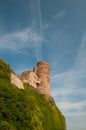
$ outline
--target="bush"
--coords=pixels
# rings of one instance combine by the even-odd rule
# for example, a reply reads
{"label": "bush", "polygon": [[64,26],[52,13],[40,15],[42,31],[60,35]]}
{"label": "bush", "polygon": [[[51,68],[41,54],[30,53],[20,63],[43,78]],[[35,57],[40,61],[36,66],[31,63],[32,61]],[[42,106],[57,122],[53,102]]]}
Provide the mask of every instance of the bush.
{"label": "bush", "polygon": [[1,121],[0,128],[0,130],[16,130],[13,126],[13,125],[6,121]]}

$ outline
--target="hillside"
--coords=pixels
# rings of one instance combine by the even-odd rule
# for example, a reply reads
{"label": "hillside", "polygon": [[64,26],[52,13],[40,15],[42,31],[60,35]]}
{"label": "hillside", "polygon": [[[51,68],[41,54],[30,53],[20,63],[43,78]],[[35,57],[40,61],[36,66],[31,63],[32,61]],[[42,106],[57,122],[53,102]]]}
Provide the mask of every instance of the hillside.
{"label": "hillside", "polygon": [[10,66],[2,60],[0,60],[0,130],[65,130],[66,128],[65,119],[55,104],[54,100],[51,97],[46,100],[44,95],[36,92],[36,91],[26,84],[24,84],[25,89],[23,90],[17,88],[11,84],[10,79],[10,74],[12,71],[10,68]]}

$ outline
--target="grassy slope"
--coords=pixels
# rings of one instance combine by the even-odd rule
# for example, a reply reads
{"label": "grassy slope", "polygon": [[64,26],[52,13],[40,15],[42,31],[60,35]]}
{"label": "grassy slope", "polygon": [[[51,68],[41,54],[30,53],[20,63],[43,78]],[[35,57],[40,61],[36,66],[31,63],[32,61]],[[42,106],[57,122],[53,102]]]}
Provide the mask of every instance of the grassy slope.
{"label": "grassy slope", "polygon": [[45,101],[44,95],[40,94],[39,94],[34,90],[27,86],[27,84],[25,84],[25,90],[20,90],[15,87],[16,86],[11,85],[10,80],[10,73],[11,71],[10,66],[1,60],[0,61],[0,130],[64,130],[65,126],[65,119],[59,110],[56,106],[52,98],[53,107],[46,99]]}

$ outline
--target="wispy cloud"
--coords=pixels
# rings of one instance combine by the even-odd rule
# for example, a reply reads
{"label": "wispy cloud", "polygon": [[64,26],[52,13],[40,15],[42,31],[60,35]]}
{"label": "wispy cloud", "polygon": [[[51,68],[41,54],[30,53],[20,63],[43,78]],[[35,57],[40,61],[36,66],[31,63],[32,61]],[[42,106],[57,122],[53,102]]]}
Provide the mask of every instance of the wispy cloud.
{"label": "wispy cloud", "polygon": [[[66,15],[66,11],[65,10],[63,10],[54,14],[52,17],[52,16],[50,21],[48,21],[48,23],[47,22],[45,22],[42,29],[43,31],[48,31],[48,29],[49,29],[54,26],[53,25],[55,20],[57,20],[58,18],[60,18]],[[57,33],[60,33],[60,32],[57,32]],[[62,31],[61,32],[62,32]]]}
{"label": "wispy cloud", "polygon": [[[0,51],[2,50],[4,53],[4,50],[8,50],[12,52],[16,52],[25,54],[29,54],[31,52],[27,50],[30,49],[30,50],[33,49],[35,53],[36,60],[38,61],[42,59],[42,51],[41,46],[43,45],[41,45],[43,41],[45,41],[42,34],[42,18],[41,11],[40,0],[30,0],[29,3],[28,7],[30,11],[31,24],[30,27],[27,28],[27,29],[20,31],[15,32],[10,34],[6,34],[6,35],[0,37]],[[29,21],[28,22],[29,24]]]}
{"label": "wispy cloud", "polygon": [[[78,51],[78,52],[75,63],[74,68],[68,71],[69,72],[60,73],[62,74],[57,74],[52,76],[51,79],[52,84],[55,84],[56,81],[57,85],[54,89],[52,87],[52,93],[55,98],[58,105],[66,115],[70,114],[71,113],[71,109],[76,110],[78,111],[79,109],[79,112],[77,112],[77,115],[79,114],[80,116],[80,113],[84,115],[85,114],[86,116],[86,110],[83,108],[86,108],[86,99],[85,101],[86,95],[86,68],[85,64],[86,66],[86,57],[85,59],[86,53],[86,33],[85,33],[82,38],[81,45]],[[76,112],[74,111],[73,110],[73,114],[76,114]],[[77,97],[77,101],[76,99]]]}
{"label": "wispy cloud", "polygon": [[[25,30],[12,33],[8,34],[5,35],[0,37],[0,49],[1,51],[6,50],[14,51],[15,52],[24,53],[24,49],[26,52],[28,48],[35,48],[33,49],[38,48],[39,48],[40,41],[41,42],[45,40],[37,33],[30,28],[29,28],[25,29]],[[35,41],[37,43],[35,46]]]}
{"label": "wispy cloud", "polygon": [[59,107],[63,113],[64,113],[66,117],[69,116],[86,116],[86,109],[85,111],[86,106],[86,102],[81,101],[83,102],[78,102],[74,103],[70,102],[59,102],[58,101],[57,106],[59,106]]}
{"label": "wispy cloud", "polygon": [[62,17],[66,15],[66,11],[65,10],[61,10],[63,11],[58,12],[54,15],[54,19],[58,19],[56,18]]}
{"label": "wispy cloud", "polygon": [[64,111],[66,109],[67,110],[71,109],[69,110],[81,110],[86,107],[86,101],[80,101],[78,102],[72,102],[74,103],[70,102],[58,102],[59,106],[61,106],[62,109],[63,107]]}
{"label": "wispy cloud", "polygon": [[[29,9],[31,9],[31,13],[32,25],[32,29],[37,32],[38,32],[38,33],[41,38],[43,33],[42,28],[43,30],[42,24],[42,20],[41,9],[40,0],[35,0],[31,1],[31,5],[30,3],[31,8]],[[41,42],[40,40],[39,48],[36,48],[35,52],[36,50],[36,56],[38,61],[42,59],[42,51],[41,46]],[[38,42],[35,42],[35,46],[37,46]]]}

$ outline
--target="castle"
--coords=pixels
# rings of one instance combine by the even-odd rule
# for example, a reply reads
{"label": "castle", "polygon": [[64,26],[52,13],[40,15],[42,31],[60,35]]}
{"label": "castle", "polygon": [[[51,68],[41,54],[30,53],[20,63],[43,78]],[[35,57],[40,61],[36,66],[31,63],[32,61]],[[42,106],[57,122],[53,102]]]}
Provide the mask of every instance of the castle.
{"label": "castle", "polygon": [[[11,74],[11,83],[15,85],[19,88],[24,89],[23,88],[23,86],[21,87],[22,86],[19,87],[19,81],[20,82],[24,82],[22,83],[27,83],[34,88],[38,90],[41,94],[50,95],[51,95],[50,88],[50,65],[46,62],[41,61],[43,62],[38,62],[36,67],[32,69],[34,70],[32,71],[26,71],[21,74],[22,75],[17,76],[13,74]],[[17,79],[18,77],[18,81]],[[16,82],[16,84],[14,83]],[[22,84],[20,83],[20,85]],[[15,80],[16,78],[16,81]]]}

